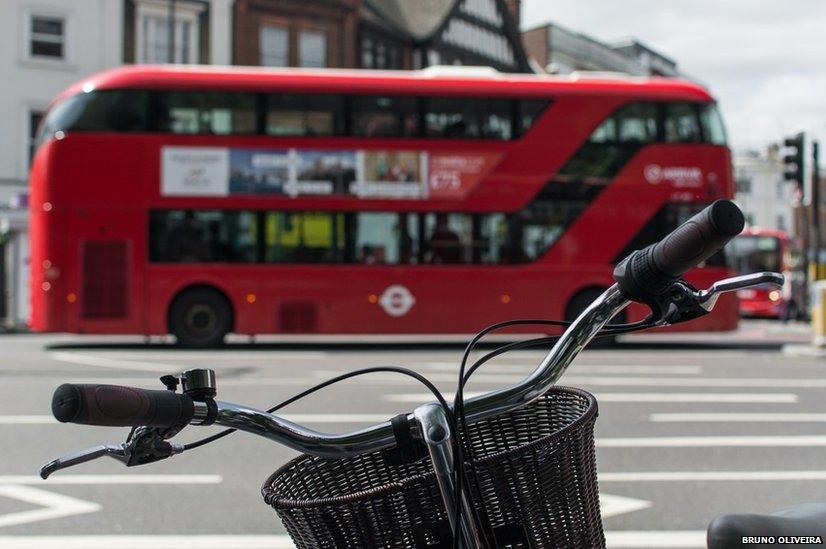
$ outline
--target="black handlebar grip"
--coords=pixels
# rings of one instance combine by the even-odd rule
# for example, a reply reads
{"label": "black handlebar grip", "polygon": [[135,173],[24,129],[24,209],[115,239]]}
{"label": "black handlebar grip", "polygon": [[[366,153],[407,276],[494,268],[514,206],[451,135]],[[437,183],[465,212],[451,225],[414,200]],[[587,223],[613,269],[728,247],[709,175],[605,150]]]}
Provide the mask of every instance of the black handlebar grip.
{"label": "black handlebar grip", "polygon": [[63,384],[55,390],[52,402],[52,412],[57,421],[89,425],[133,427],[141,426],[168,427],[188,424],[194,415],[194,401],[187,395],[167,390],[149,390],[122,386],[91,384]]}
{"label": "black handlebar grip", "polygon": [[718,200],[681,225],[652,248],[651,257],[655,267],[664,275],[677,277],[706,260],[722,248],[744,229],[744,216],[738,207],[730,200]]}
{"label": "black handlebar grip", "polygon": [[718,200],[678,227],[661,241],[642,250],[635,251],[614,268],[614,277],[622,293],[629,299],[651,303],[656,297],[666,292],[673,282],[687,271],[703,262],[719,250],[742,231],[745,219],[742,213],[733,202],[726,200]]}

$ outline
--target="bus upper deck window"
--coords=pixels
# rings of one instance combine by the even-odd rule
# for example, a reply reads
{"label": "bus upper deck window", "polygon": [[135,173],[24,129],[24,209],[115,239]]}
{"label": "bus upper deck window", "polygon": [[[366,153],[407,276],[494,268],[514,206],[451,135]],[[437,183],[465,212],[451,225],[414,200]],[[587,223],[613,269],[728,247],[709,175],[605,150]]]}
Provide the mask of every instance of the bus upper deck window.
{"label": "bus upper deck window", "polygon": [[167,132],[183,134],[214,134],[218,135],[239,134],[251,134],[256,132],[256,100],[253,94],[209,92],[172,91],[160,93],[160,106],[159,129]]}
{"label": "bus upper deck window", "polygon": [[116,132],[148,131],[148,103],[149,92],[138,90],[97,90],[91,92],[77,94],[59,103],[48,113],[37,137],[38,145],[57,131]]}
{"label": "bus upper deck window", "polygon": [[649,103],[633,103],[619,109],[601,124],[597,128],[588,139],[592,143],[633,144],[651,143],[657,139],[657,118],[656,105]]}
{"label": "bus upper deck window", "polygon": [[727,139],[725,127],[719,111],[716,105],[712,104],[706,104],[701,106],[700,117],[706,141],[716,145],[726,145]]}
{"label": "bus upper deck window", "polygon": [[320,136],[341,135],[343,131],[343,105],[341,97],[333,95],[291,94],[272,94],[267,97],[266,124],[266,131],[267,135],[284,136]]}
{"label": "bus upper deck window", "polygon": [[664,132],[665,141],[669,143],[695,143],[702,141],[698,116],[694,105],[690,103],[669,103],[665,105]]}
{"label": "bus upper deck window", "polygon": [[352,96],[352,131],[353,135],[365,137],[414,137],[419,135],[419,100],[414,97],[360,96]]}

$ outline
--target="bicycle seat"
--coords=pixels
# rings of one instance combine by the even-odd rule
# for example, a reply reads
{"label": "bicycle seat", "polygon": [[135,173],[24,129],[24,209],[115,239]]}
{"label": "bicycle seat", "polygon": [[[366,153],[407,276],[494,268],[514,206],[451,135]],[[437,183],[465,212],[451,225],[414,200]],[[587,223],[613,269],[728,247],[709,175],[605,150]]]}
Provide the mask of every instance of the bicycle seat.
{"label": "bicycle seat", "polygon": [[[707,535],[708,549],[742,549],[745,543],[743,538],[753,537],[755,541],[750,541],[749,546],[761,547],[767,546],[772,540],[764,538],[774,537],[775,541],[780,537],[791,538],[785,543],[807,544],[819,544],[826,540],[826,503],[810,503],[796,506],[778,511],[770,515],[748,514],[730,514],[715,518],[709,525]],[[808,541],[806,537],[815,538]]]}

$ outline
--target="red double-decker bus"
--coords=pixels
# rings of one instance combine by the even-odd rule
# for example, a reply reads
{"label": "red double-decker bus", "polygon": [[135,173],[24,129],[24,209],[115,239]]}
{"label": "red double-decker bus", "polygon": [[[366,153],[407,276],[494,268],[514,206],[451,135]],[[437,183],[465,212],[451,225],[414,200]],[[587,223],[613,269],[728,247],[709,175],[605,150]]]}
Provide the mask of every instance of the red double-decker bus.
{"label": "red double-decker bus", "polygon": [[804,312],[800,306],[799,291],[796,287],[801,285],[798,258],[794,257],[794,248],[792,240],[785,231],[755,227],[747,227],[740,236],[733,240],[729,246],[729,252],[735,270],[740,274],[763,271],[782,272],[786,278],[783,289],[770,286],[751,288],[738,291],[741,317],[749,317],[787,319],[796,319]]}
{"label": "red double-decker bus", "polygon": [[[410,72],[281,70],[242,68],[132,66],[101,73],[77,84],[56,99],[43,122],[31,176],[32,326],[35,330],[86,333],[174,334],[183,345],[218,344],[227,333],[472,333],[488,323],[518,317],[571,317],[612,281],[612,267],[629,252],[657,240],[710,201],[732,195],[730,155],[713,98],[697,84],[667,79],[506,75],[487,70],[434,68]],[[689,327],[722,331],[737,326],[737,301],[731,299]],[[730,274],[719,256],[688,276],[699,286]],[[628,321],[645,313],[631,309]]]}

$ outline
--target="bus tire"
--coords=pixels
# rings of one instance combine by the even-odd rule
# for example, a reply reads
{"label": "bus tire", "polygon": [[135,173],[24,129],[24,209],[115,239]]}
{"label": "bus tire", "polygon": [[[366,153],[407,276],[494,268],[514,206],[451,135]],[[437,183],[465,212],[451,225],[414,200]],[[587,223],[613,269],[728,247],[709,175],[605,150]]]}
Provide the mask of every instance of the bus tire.
{"label": "bus tire", "polygon": [[169,309],[168,319],[169,331],[176,337],[178,346],[201,348],[219,346],[223,344],[226,334],[231,331],[233,324],[233,313],[231,305],[227,297],[217,289],[206,287],[195,287],[183,291],[175,297]]}
{"label": "bus tire", "polygon": [[[594,300],[604,292],[606,288],[596,287],[582,289],[569,300],[565,310],[565,320],[571,322],[577,318]],[[616,342],[616,336],[604,337],[594,338],[589,345],[591,347],[606,347],[613,346]],[[626,314],[624,310],[612,319],[611,324],[621,324],[626,322]]]}

